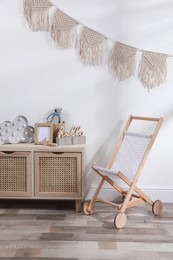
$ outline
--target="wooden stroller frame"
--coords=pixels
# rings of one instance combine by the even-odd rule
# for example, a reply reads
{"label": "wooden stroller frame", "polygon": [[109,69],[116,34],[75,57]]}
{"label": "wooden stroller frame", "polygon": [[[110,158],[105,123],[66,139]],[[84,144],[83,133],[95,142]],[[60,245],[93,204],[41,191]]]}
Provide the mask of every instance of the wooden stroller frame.
{"label": "wooden stroller frame", "polygon": [[[120,136],[114,151],[109,162],[105,168],[110,169],[113,163],[114,159],[118,152],[122,142],[125,134],[133,120],[138,120],[153,121],[157,122],[157,123],[143,157],[139,165],[135,175],[132,181],[123,174],[125,173],[119,171],[117,174],[118,177],[126,183],[129,187],[128,191],[126,191],[113,181],[110,177],[106,176],[96,169],[94,169],[94,166],[91,167],[96,173],[100,175],[101,179],[95,192],[92,199],[84,202],[83,206],[83,210],[86,215],[89,215],[93,213],[96,200],[106,203],[111,206],[117,208],[119,211],[114,220],[114,226],[119,229],[124,227],[126,223],[126,216],[125,211],[126,209],[137,205],[146,202],[153,207],[152,208],[153,214],[157,216],[161,213],[163,205],[161,201],[159,200],[154,201],[148,196],[140,189],[136,185],[140,175],[154,142],[160,129],[161,125],[163,121],[163,118],[157,118],[143,117],[130,115],[126,123],[122,133]],[[121,193],[124,199],[122,203],[118,204],[102,198],[98,197],[98,195],[105,181],[106,181],[114,188]]]}

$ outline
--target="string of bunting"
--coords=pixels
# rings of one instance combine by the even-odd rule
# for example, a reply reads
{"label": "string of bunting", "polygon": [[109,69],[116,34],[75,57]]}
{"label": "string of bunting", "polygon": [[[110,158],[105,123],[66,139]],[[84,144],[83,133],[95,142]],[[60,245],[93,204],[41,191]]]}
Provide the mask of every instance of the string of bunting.
{"label": "string of bunting", "polygon": [[[104,60],[104,48],[106,40],[111,40],[102,34],[85,26],[59,9],[47,0],[23,0],[24,16],[29,26],[32,31],[49,31],[51,39],[55,48],[58,49],[66,49],[75,46],[78,55],[81,61],[84,65],[95,66],[102,65]],[[167,59],[171,55],[156,52],[141,50],[123,43],[114,41],[113,46],[109,53],[108,62],[108,66],[113,75],[120,81],[126,80],[135,75],[137,59],[136,57],[137,51],[141,52],[141,56],[138,68],[138,79],[143,86],[149,90],[157,86],[159,86],[166,81],[167,73]],[[51,16],[49,11],[52,6],[56,9]],[[81,31],[77,34],[77,28],[78,24],[82,27]]]}

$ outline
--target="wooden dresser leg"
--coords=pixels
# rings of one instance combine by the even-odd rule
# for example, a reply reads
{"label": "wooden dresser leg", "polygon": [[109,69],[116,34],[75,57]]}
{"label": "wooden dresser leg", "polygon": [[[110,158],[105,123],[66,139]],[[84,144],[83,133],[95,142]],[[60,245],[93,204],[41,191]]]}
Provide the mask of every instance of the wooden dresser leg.
{"label": "wooden dresser leg", "polygon": [[82,211],[81,200],[75,200],[75,204],[76,212],[78,212]]}

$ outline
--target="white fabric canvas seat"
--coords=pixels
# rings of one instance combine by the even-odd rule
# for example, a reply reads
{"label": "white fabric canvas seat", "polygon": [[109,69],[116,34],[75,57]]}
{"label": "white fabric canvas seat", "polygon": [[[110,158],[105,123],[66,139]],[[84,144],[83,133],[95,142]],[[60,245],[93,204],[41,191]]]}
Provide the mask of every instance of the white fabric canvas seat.
{"label": "white fabric canvas seat", "polygon": [[126,132],[124,135],[123,141],[119,150],[119,151],[111,168],[109,169],[102,167],[94,165],[93,166],[94,169],[106,174],[111,174],[116,175],[119,171],[124,173],[129,179],[133,179],[134,176],[141,162],[143,157],[151,138],[151,136],[139,134],[137,133]]}

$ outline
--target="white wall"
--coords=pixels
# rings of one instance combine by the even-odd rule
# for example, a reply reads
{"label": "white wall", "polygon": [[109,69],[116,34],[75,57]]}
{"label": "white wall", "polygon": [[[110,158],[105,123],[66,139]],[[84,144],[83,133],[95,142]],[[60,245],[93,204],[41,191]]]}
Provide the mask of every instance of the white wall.
{"label": "white wall", "polygon": [[[142,188],[155,198],[159,198],[165,201],[173,202],[173,122],[173,73],[173,58],[168,58],[168,72],[167,81],[161,86],[154,89],[149,93],[140,84],[136,76],[130,79],[120,83],[109,73],[106,65],[98,68],[84,68],[79,61],[74,49],[57,51],[52,50],[49,34],[44,32],[33,33],[28,27],[23,17],[22,10],[22,0],[0,0],[0,7],[0,116],[0,120],[10,120],[16,115],[23,115],[27,117],[30,125],[32,125],[53,108],[59,106],[63,108],[63,114],[68,126],[79,123],[87,137],[86,151],[87,149],[86,197],[90,197],[99,179],[90,170],[90,165],[95,162],[105,164],[111,152],[124,123],[130,114],[145,116],[164,117],[164,123],[144,169],[139,183]],[[129,1],[125,0],[52,0],[55,5],[84,24],[113,39],[133,46],[142,49],[173,54],[173,2],[169,0],[148,0],[144,1],[134,0]],[[109,197],[110,188],[105,185],[104,192]]]}

